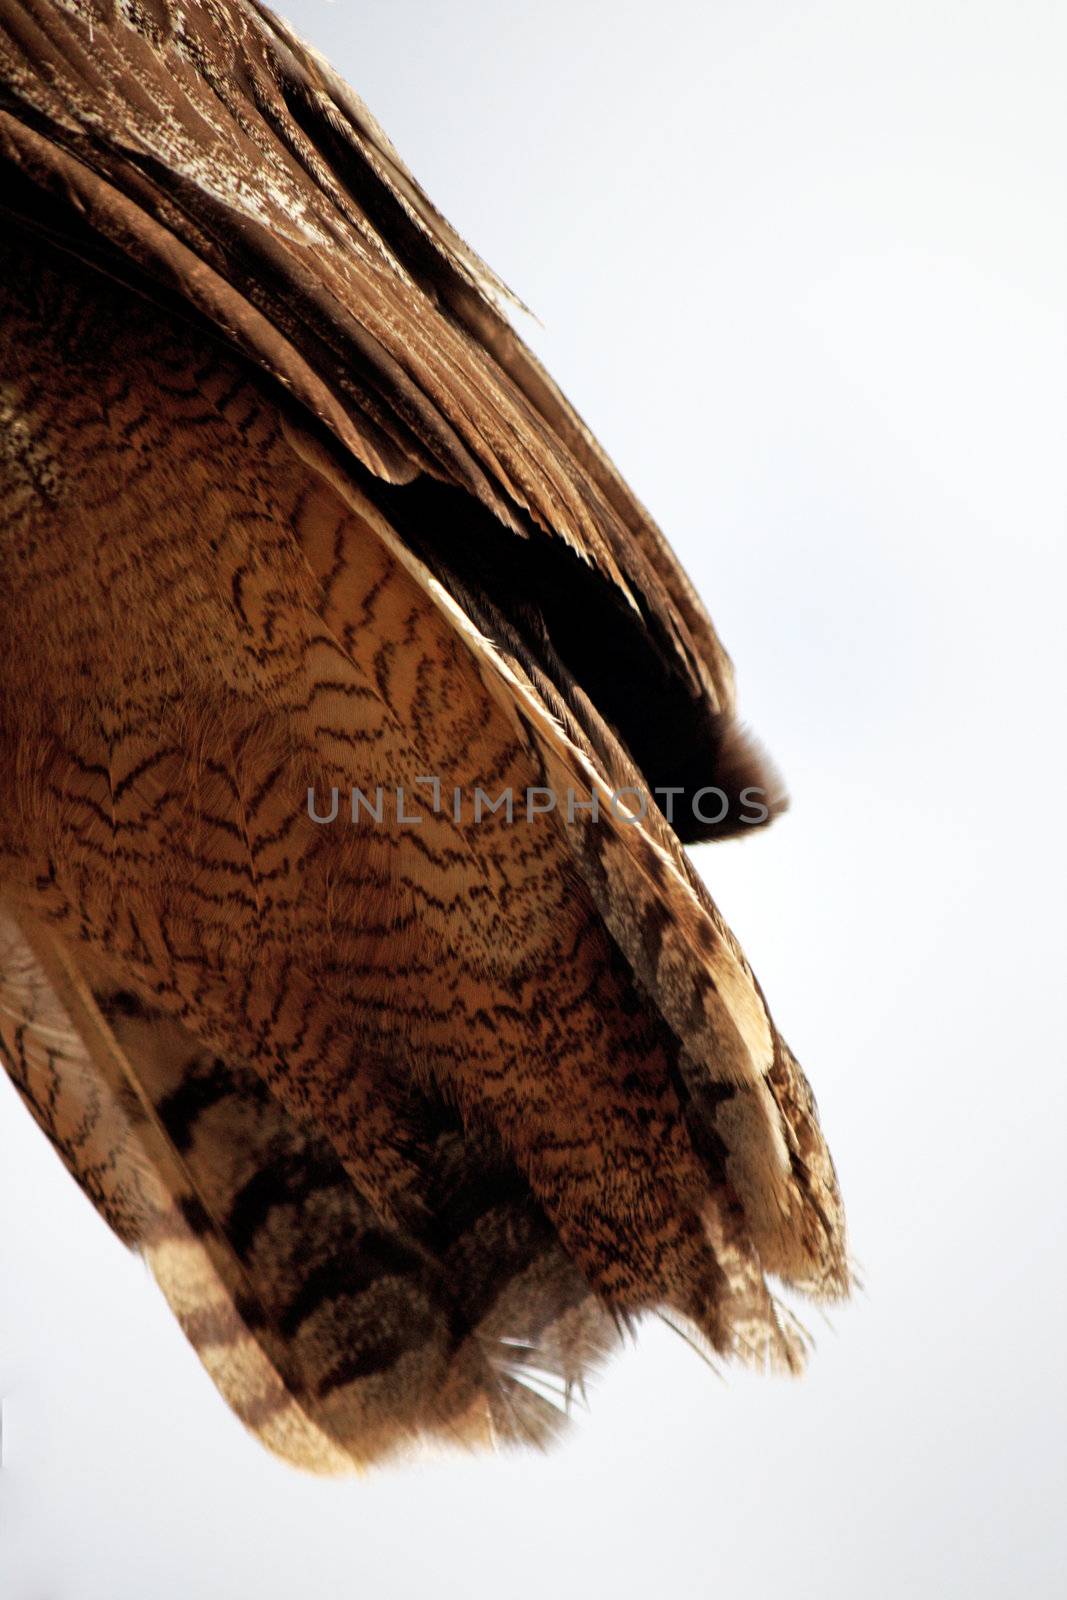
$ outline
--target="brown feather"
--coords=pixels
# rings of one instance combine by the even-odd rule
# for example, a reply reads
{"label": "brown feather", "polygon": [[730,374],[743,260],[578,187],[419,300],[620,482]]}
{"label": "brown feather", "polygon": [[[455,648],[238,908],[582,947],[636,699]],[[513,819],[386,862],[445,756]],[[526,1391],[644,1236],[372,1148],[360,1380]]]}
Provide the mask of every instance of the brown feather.
{"label": "brown feather", "polygon": [[[531,1375],[547,1371],[568,1391],[634,1313],[659,1307],[721,1352],[795,1369],[804,1343],[774,1304],[767,1272],[825,1298],[848,1288],[841,1204],[807,1084],[772,1023],[759,988],[678,839],[731,826],[673,827],[653,804],[628,817],[612,797],[676,779],[683,798],[719,782],[733,809],[752,785],[777,809],[777,784],[735,721],[731,666],[658,531],[488,296],[499,288],[420,192],[364,108],[316,55],[252,0],[103,6],[88,0],[0,0],[0,152],[16,234],[3,259],[4,542],[0,549],[0,873],[15,967],[34,969],[22,1026],[3,1050],[25,1099],[101,1212],[149,1261],[234,1411],[291,1459],[329,1471],[391,1453],[417,1437],[544,1439],[555,1417]],[[351,820],[350,795],[423,799],[418,822]],[[61,1056],[32,1041],[38,1014],[58,1012],[71,1043]],[[519,817],[472,814],[476,789],[518,796]],[[344,797],[330,824],[309,814],[308,794]],[[560,797],[545,815],[521,815],[530,788]]]}

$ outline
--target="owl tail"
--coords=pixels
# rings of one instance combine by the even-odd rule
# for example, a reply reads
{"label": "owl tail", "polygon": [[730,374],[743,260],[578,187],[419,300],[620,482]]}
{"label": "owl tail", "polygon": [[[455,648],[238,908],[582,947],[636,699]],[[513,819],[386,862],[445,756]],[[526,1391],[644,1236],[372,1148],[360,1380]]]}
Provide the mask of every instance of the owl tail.
{"label": "owl tail", "polygon": [[574,1393],[620,1331],[566,1256],[523,1180],[488,1147],[466,1138],[442,1106],[415,1103],[432,1211],[421,1240],[385,1223],[354,1188],[330,1143],[296,1123],[252,1070],[206,1051],[175,1025],[122,991],[94,992],[69,948],[42,923],[0,909],[0,1046],[18,1092],[78,1183],[122,1240],[142,1253],[188,1339],[235,1414],[268,1448],[297,1466],[322,1474],[340,1474],[433,1440],[449,1445],[545,1443],[564,1422]]}

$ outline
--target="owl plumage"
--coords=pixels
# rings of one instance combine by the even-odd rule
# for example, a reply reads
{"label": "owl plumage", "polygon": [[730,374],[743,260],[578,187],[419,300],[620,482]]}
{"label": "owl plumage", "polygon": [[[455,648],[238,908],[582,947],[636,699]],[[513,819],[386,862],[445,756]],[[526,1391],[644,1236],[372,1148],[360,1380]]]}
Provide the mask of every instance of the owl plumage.
{"label": "owl plumage", "polygon": [[779,810],[777,782],[737,723],[731,666],[702,607],[659,532],[498,308],[504,291],[433,208],[362,105],[314,52],[255,0],[0,0],[0,161],[4,165],[0,470],[0,1051],[17,1088],[78,1182],[119,1236],[143,1252],[188,1336],[234,1412],[276,1452],[315,1471],[344,1471],[429,1437],[469,1443],[547,1439],[572,1389],[640,1312],[659,1309],[723,1354],[795,1370],[805,1341],[771,1295],[767,1274],[822,1299],[848,1291],[841,1202],[810,1092],[743,957],[682,848]]}

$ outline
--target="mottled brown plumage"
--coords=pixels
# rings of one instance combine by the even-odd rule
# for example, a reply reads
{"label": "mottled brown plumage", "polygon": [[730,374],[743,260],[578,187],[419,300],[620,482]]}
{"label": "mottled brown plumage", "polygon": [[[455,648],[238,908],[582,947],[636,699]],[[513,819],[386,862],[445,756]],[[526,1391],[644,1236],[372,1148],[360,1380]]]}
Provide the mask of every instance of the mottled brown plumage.
{"label": "mottled brown plumage", "polygon": [[[0,553],[0,1050],[25,1101],[99,1211],[148,1261],[228,1403],[270,1446],[301,1465],[336,1472],[428,1435],[463,1441],[545,1438],[559,1413],[545,1382],[566,1394],[636,1312],[657,1307],[694,1328],[719,1352],[796,1368],[803,1344],[767,1289],[766,1273],[825,1298],[848,1287],[840,1202],[808,1087],[680,842],[739,829],[747,789],[779,805],[772,781],[736,724],[730,663],[662,537],[493,303],[498,286],[425,199],[360,103],[281,22],[249,0],[0,0],[0,150],[8,224],[0,292],[3,528]],[[560,799],[541,815],[474,814],[473,796],[538,788]],[[424,798],[418,824],[348,812],[353,789],[373,804],[379,790]],[[653,805],[635,818],[611,796],[672,786],[677,828]],[[693,791],[718,784],[728,800],[722,821],[693,818]]]}

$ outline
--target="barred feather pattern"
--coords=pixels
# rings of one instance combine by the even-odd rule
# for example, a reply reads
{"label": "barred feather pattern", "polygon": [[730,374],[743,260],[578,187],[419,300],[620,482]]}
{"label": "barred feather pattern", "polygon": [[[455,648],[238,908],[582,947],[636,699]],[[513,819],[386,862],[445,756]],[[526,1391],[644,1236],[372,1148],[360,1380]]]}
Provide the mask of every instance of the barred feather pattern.
{"label": "barred feather pattern", "polygon": [[[0,1053],[29,1108],[106,1221],[145,1255],[185,1331],[237,1416],[287,1460],[329,1473],[383,1458],[428,1438],[463,1443],[546,1441],[573,1391],[638,1313],[659,1308],[721,1354],[798,1370],[806,1341],[775,1303],[768,1273],[822,1299],[845,1293],[849,1282],[840,1198],[808,1085],[774,1025],[748,965],[663,815],[619,816],[610,795],[649,783],[646,736],[577,637],[569,604],[641,643],[634,673],[715,783],[767,782],[767,770],[734,721],[732,672],[709,622],[655,527],[493,304],[494,282],[420,192],[360,103],[313,53],[253,0],[0,0],[0,149],[13,221],[0,286],[3,534],[0,543]],[[522,820],[425,804],[418,825],[313,821],[306,796],[423,792],[429,774],[462,791],[576,791],[586,804]],[[520,552],[544,602],[507,579]]]}

